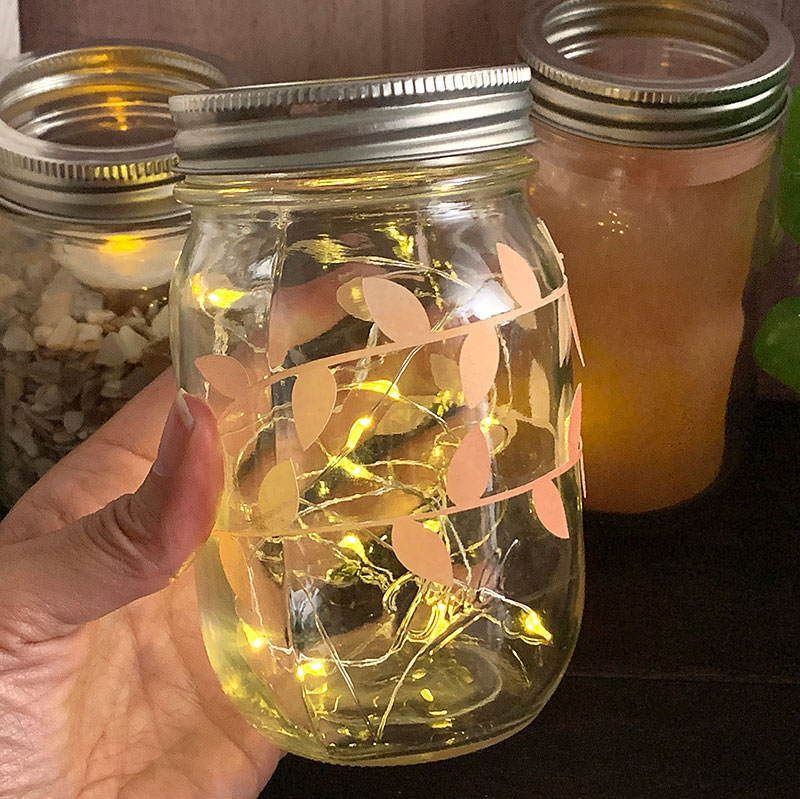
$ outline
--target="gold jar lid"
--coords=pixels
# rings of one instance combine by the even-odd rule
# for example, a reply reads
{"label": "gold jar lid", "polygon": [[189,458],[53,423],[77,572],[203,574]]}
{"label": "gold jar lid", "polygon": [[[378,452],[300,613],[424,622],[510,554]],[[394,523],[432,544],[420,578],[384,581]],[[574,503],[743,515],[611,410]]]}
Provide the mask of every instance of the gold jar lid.
{"label": "gold jar lid", "polygon": [[113,222],[132,224],[173,218],[187,213],[173,198],[175,156],[173,145],[174,129],[167,102],[171,95],[229,85],[224,70],[202,57],[158,46],[109,44],[22,56],[0,79],[0,202],[20,212],[76,222],[94,223]]}
{"label": "gold jar lid", "polygon": [[744,139],[768,128],[782,115],[787,103],[787,83],[794,47],[790,32],[777,20],[756,10],[744,10],[721,0],[561,0],[534,7],[524,19],[518,38],[519,52],[532,68],[533,117],[564,130],[598,140],[656,148],[682,148],[707,146]]}

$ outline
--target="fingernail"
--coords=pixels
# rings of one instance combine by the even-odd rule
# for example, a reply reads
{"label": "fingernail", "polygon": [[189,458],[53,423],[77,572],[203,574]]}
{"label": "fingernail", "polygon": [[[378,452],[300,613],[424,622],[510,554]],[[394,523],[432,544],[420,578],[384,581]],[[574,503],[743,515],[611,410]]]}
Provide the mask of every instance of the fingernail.
{"label": "fingernail", "polygon": [[166,421],[159,446],[157,457],[151,470],[156,474],[163,477],[172,476],[179,467],[183,459],[194,425],[194,420],[185,398],[185,392],[181,389],[178,394]]}
{"label": "fingernail", "polygon": [[181,388],[178,392],[175,403],[175,406],[187,430],[191,433],[194,427],[195,422],[187,403],[185,399],[186,394],[185,390]]}

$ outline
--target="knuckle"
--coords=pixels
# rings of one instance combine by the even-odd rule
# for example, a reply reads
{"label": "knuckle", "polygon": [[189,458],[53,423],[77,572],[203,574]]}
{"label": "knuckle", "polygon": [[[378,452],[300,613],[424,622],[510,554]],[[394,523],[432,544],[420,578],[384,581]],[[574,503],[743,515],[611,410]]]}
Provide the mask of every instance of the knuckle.
{"label": "knuckle", "polygon": [[121,497],[86,519],[84,525],[89,544],[96,552],[124,575],[140,578],[157,576],[167,571],[164,547],[160,545],[160,537],[158,533],[159,520],[134,494]]}

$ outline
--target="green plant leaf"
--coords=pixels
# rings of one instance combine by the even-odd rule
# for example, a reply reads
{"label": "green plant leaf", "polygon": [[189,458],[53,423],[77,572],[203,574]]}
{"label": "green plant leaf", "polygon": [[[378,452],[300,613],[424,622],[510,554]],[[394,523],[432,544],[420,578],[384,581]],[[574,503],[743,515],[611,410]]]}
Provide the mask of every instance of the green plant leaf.
{"label": "green plant leaf", "polygon": [[800,85],[791,90],[787,119],[782,148],[782,166],[780,178],[778,208],[780,221],[786,232],[800,242]]}
{"label": "green plant leaf", "polygon": [[767,314],[755,338],[753,348],[756,361],[763,370],[800,394],[800,295],[786,298],[774,306]]}

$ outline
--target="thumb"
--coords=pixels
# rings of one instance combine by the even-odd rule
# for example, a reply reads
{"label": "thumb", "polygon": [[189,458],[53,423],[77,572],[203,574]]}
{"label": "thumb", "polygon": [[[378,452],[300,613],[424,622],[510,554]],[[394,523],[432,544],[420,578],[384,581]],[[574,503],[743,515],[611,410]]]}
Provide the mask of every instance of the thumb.
{"label": "thumb", "polygon": [[76,521],[66,528],[4,546],[3,593],[15,611],[15,616],[32,614],[31,620],[44,621],[43,635],[54,635],[70,627],[96,619],[127,604],[162,589],[208,535],[212,527],[223,482],[223,466],[215,419],[203,400],[179,393],[166,421],[155,462],[138,491],[118,498],[97,512]]}

